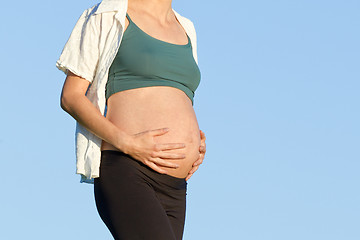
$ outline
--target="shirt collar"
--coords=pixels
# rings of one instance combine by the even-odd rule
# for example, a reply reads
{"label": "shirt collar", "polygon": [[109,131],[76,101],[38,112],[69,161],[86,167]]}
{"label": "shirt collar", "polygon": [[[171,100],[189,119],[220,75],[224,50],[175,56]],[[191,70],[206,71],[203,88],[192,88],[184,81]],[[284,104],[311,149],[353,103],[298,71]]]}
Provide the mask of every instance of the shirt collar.
{"label": "shirt collar", "polygon": [[127,4],[128,0],[103,0],[98,6],[97,11],[96,9],[95,14],[100,14],[106,12],[110,12],[115,11],[117,12],[122,11],[126,11],[127,9]]}

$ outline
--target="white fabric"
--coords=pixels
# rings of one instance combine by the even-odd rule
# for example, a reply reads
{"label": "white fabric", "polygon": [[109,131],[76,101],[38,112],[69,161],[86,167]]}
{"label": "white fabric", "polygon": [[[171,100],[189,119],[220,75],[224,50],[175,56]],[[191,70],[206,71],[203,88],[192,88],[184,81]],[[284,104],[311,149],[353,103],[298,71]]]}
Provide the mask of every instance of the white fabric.
{"label": "white fabric", "polygon": [[[109,69],[118,51],[122,38],[124,30],[126,14],[128,4],[128,0],[103,0],[103,1],[84,11],[77,22],[59,58],[56,63],[56,67],[61,70],[66,74],[68,70],[81,77],[87,80],[91,83],[86,94],[89,100],[104,114],[105,110],[105,88],[108,76]],[[76,173],[81,175],[80,182],[93,183],[95,178],[99,177],[99,171],[101,151],[100,150],[102,140],[78,123],[77,122],[75,135],[76,147]],[[193,50],[193,56],[197,64],[197,44],[195,28],[192,22],[172,9],[176,17],[190,38]]]}

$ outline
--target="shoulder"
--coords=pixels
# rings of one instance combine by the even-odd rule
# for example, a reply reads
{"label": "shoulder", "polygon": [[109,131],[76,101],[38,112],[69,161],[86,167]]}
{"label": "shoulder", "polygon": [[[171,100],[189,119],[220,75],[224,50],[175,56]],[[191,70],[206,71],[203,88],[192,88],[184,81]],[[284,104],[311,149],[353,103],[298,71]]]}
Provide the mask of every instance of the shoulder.
{"label": "shoulder", "polygon": [[84,10],[81,14],[74,28],[75,32],[77,32],[81,35],[88,34],[94,34],[98,36],[108,29],[112,24],[114,19],[114,15],[116,15],[117,11],[116,7],[108,4],[104,6],[104,3],[106,3],[109,1],[103,1],[92,6]]}
{"label": "shoulder", "polygon": [[188,18],[179,13],[173,9],[173,11],[176,17],[181,21],[182,21],[187,24],[192,25],[193,25],[193,22]]}
{"label": "shoulder", "polygon": [[107,1],[103,1],[98,3],[88,8],[83,11],[80,17],[86,21],[95,21],[104,18],[112,18],[120,8],[122,6],[120,6],[112,1]]}
{"label": "shoulder", "polygon": [[97,15],[97,11],[101,3],[97,3],[97,4],[90,7],[84,10],[83,11],[80,17],[80,18],[89,19],[93,18]]}
{"label": "shoulder", "polygon": [[186,29],[190,31],[194,34],[196,34],[196,32],[194,24],[189,18],[182,15],[177,12],[173,9],[174,12],[177,18]]}

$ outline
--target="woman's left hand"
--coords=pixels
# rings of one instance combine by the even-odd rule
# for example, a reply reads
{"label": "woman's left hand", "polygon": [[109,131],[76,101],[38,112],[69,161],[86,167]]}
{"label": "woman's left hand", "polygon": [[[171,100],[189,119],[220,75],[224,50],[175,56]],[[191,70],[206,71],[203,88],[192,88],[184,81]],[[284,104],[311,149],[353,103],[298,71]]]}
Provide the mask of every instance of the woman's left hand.
{"label": "woman's left hand", "polygon": [[202,165],[204,157],[205,156],[206,148],[206,144],[205,142],[206,138],[204,132],[200,130],[201,144],[199,148],[199,156],[198,160],[194,162],[193,167],[189,172],[186,178],[186,181],[188,181],[195,171],[197,171],[201,163]]}

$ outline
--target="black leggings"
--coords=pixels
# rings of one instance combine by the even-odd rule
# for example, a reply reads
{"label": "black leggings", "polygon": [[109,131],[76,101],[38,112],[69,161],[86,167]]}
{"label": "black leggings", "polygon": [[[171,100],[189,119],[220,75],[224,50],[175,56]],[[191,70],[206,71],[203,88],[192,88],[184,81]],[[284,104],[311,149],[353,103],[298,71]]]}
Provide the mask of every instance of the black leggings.
{"label": "black leggings", "polygon": [[187,183],[184,178],[178,178],[156,172],[149,167],[126,154],[119,151],[105,150],[101,152],[100,177],[94,179],[94,192],[97,209],[101,218],[108,228],[113,236],[117,240],[135,240],[139,239],[146,240],[182,240],[184,226],[186,205],[186,195]]}

